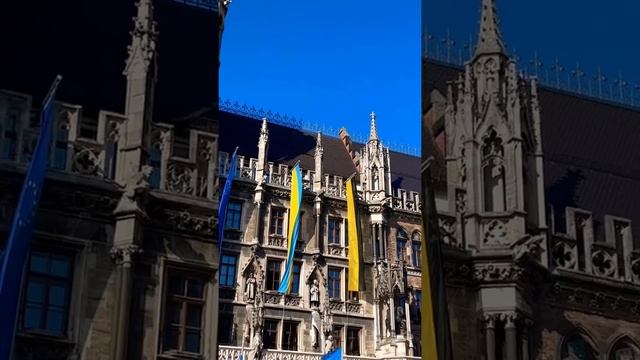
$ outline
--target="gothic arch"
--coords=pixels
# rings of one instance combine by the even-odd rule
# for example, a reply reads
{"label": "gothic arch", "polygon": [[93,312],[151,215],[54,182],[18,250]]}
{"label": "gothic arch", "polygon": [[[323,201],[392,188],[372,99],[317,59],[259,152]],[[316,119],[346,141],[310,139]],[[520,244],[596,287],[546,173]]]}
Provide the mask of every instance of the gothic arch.
{"label": "gothic arch", "polygon": [[[598,348],[592,338],[584,328],[578,327],[569,332],[561,341],[557,354],[557,359],[562,360],[596,360],[600,358],[597,349]],[[577,352],[582,353],[582,357],[575,357]]]}
{"label": "gothic arch", "polygon": [[626,334],[622,333],[623,334],[617,334],[610,342],[606,353],[608,354],[606,360],[622,360],[627,358],[619,357],[621,351],[626,350],[634,356],[629,359],[637,360],[635,359],[640,359],[640,347],[637,342],[630,336]]}

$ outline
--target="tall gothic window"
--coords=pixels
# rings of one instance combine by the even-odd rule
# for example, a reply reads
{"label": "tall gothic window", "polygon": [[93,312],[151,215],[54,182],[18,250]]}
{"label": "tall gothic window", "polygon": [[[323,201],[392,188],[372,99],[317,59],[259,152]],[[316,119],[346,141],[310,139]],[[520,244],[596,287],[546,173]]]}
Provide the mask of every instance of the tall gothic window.
{"label": "tall gothic window", "polygon": [[220,286],[227,287],[235,287],[236,276],[237,264],[237,256],[231,255],[222,255],[220,266]]}
{"label": "tall gothic window", "polygon": [[421,257],[421,238],[420,233],[417,231],[412,234],[412,266],[415,267],[420,267]]}
{"label": "tall gothic window", "polygon": [[161,171],[162,155],[162,151],[159,145],[154,145],[151,149],[149,159],[149,165],[153,168],[150,179],[150,186],[153,188],[159,188],[161,183]]}
{"label": "tall gothic window", "polygon": [[281,273],[281,267],[282,261],[278,260],[268,260],[267,263],[266,290],[278,290]]}
{"label": "tall gothic window", "polygon": [[293,272],[293,276],[291,290],[291,294],[295,295],[299,295],[300,281],[300,276],[301,272],[302,264],[301,262],[295,262],[292,267]]}
{"label": "tall gothic window", "polygon": [[327,235],[328,233],[328,243],[335,245],[340,245],[341,227],[342,219],[330,217],[327,224],[328,228]]}
{"label": "tall gothic window", "polygon": [[566,339],[562,347],[561,360],[594,360],[598,359],[598,355],[596,354],[594,350],[584,338],[577,334]]}
{"label": "tall gothic window", "polygon": [[279,321],[271,319],[264,319],[263,343],[263,347],[266,349],[276,349],[277,345],[277,331]]}
{"label": "tall gothic window", "polygon": [[396,241],[396,251],[397,259],[401,260],[405,260],[406,256],[406,247],[408,239],[408,235],[407,234],[403,229],[399,228],[397,232]]}
{"label": "tall gothic window", "polygon": [[482,151],[482,164],[484,192],[484,210],[488,212],[501,212],[506,210],[505,168],[504,163],[504,150],[502,140],[497,135],[496,131],[492,129],[484,140]]}
{"label": "tall gothic window", "polygon": [[283,324],[282,349],[285,350],[294,350],[292,351],[298,350],[298,327],[299,323],[292,321],[284,321]]}
{"label": "tall gothic window", "polygon": [[346,352],[347,355],[351,355],[360,356],[360,329],[355,327],[347,327],[347,331]]}
{"label": "tall gothic window", "polygon": [[226,218],[226,224],[225,228],[228,229],[240,230],[241,226],[241,222],[242,204],[240,201],[230,200],[228,204]]}
{"label": "tall gothic window", "polygon": [[343,339],[342,333],[343,327],[339,325],[333,325],[332,333],[334,340],[334,344],[335,348],[341,348],[342,346],[342,337]]}
{"label": "tall gothic window", "polygon": [[341,297],[340,285],[341,281],[341,268],[329,267],[328,272],[328,283],[329,299],[340,299]]}
{"label": "tall gothic window", "polygon": [[69,130],[67,124],[59,124],[59,125],[55,132],[55,142],[53,163],[53,167],[57,169],[65,169],[67,163],[68,141]]}
{"label": "tall gothic window", "polygon": [[203,325],[203,317],[205,302],[205,283],[204,278],[192,274],[180,272],[176,272],[169,275],[168,286],[166,295],[164,325],[165,330],[164,334],[163,349],[166,351],[170,350],[174,351],[200,354],[201,350]]}
{"label": "tall gothic window", "polygon": [[45,252],[39,252],[33,251],[30,256],[25,293],[23,297],[23,305],[22,326],[23,330],[31,332],[40,332],[55,336],[66,336],[72,282],[72,258],[67,255]]}
{"label": "tall gothic window", "polygon": [[14,160],[16,157],[18,136],[19,110],[12,107],[7,110],[5,115],[4,122],[4,131],[3,135],[2,152],[2,158],[7,159]]}
{"label": "tall gothic window", "polygon": [[284,236],[284,222],[286,210],[283,208],[271,207],[270,230],[270,234]]}

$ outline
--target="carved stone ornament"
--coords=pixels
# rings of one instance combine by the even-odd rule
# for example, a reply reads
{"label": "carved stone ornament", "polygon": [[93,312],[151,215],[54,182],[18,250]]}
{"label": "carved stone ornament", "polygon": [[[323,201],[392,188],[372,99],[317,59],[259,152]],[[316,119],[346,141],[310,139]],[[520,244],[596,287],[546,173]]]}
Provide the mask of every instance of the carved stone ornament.
{"label": "carved stone ornament", "polygon": [[114,213],[136,211],[140,211],[139,200],[141,196],[147,193],[150,187],[150,178],[153,170],[152,166],[144,165],[139,172],[131,177],[125,182],[120,184],[123,189],[123,193]]}
{"label": "carved stone ornament", "polygon": [[113,261],[118,265],[124,264],[132,262],[134,257],[142,253],[142,249],[136,245],[128,245],[124,246],[119,246],[117,247],[115,246],[109,251]]}
{"label": "carved stone ornament", "polygon": [[536,261],[540,261],[542,253],[544,252],[542,245],[544,240],[544,236],[527,236],[517,242],[512,246],[514,259],[517,261],[522,261],[526,259],[531,259]]}
{"label": "carved stone ornament", "polygon": [[507,228],[506,224],[502,221],[497,220],[493,220],[484,225],[483,240],[483,244],[486,246],[503,246],[508,244]]}
{"label": "carved stone ornament", "polygon": [[474,280],[483,282],[502,281],[518,281],[525,272],[525,270],[519,266],[507,263],[499,264],[501,263],[486,263],[482,264],[474,264]]}
{"label": "carved stone ornament", "polygon": [[185,210],[177,213],[168,213],[168,222],[178,228],[178,229],[192,231],[204,235],[209,235],[213,234],[216,226],[217,220],[213,215],[209,217],[192,215],[191,213]]}

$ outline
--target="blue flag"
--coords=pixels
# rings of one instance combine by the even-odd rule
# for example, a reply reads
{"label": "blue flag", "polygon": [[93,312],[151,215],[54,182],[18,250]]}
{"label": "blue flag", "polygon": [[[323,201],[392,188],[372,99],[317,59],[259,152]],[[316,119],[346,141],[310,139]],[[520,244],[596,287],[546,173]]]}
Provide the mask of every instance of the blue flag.
{"label": "blue flag", "polygon": [[3,318],[0,322],[0,359],[10,359],[16,330],[16,325],[23,274],[28,258],[37,209],[41,195],[49,157],[49,149],[51,142],[55,108],[54,99],[57,87],[62,78],[58,75],[44,101],[41,116],[41,130],[31,162],[28,169],[14,216],[10,233],[2,259],[0,270],[0,306]]}
{"label": "blue flag", "polygon": [[236,170],[236,160],[237,146],[231,158],[231,162],[230,167],[223,190],[221,196],[219,203],[218,216],[219,219],[218,224],[218,237],[219,253],[219,257],[221,260],[222,252],[222,241],[223,243],[225,225],[227,208],[232,185]]}
{"label": "blue flag", "polygon": [[322,356],[322,360],[342,360],[343,357],[342,348],[337,348],[332,351]]}

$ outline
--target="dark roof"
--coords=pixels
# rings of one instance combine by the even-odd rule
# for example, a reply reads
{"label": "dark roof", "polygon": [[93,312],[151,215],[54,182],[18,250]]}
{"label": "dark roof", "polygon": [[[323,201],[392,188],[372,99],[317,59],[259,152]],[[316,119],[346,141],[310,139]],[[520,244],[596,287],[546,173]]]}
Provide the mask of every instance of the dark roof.
{"label": "dark roof", "polygon": [[[267,156],[268,161],[285,164],[292,166],[299,160],[302,168],[308,170],[314,170],[314,155],[317,134],[308,131],[274,123],[268,123],[269,145]],[[227,112],[221,112],[219,117],[220,151],[231,153],[238,146],[238,154],[249,157],[258,158],[258,141],[262,122],[256,119]],[[356,170],[355,166],[341,140],[335,137],[322,135],[324,173],[336,175],[346,178],[352,175]],[[390,157],[393,186],[412,191],[420,191],[419,158],[401,153],[390,151]],[[362,149],[363,144],[354,144],[354,149],[358,150]]]}
{"label": "dark roof", "polygon": [[[34,95],[34,104],[40,103],[56,74],[64,75],[57,93],[58,100],[83,106],[85,114],[94,115],[101,109],[124,113],[126,80],[123,74],[133,23],[132,17],[136,14],[135,0],[70,0],[60,1],[38,0],[1,0],[0,5],[0,55],[0,88]],[[216,12],[177,3],[173,0],[154,0],[155,16],[158,26],[158,78],[155,94],[154,120],[164,122],[203,107],[213,105],[218,96],[217,88],[218,38],[216,26],[218,19]]]}
{"label": "dark roof", "polygon": [[[557,220],[564,221],[562,216],[567,206],[580,208],[593,213],[596,242],[604,240],[604,214],[630,219],[636,244],[640,244],[640,150],[640,110],[603,102],[582,96],[545,87],[539,87],[539,97],[541,112],[545,186],[547,201],[554,209]],[[461,68],[432,61],[425,61],[423,71],[426,77],[423,87],[426,95],[436,88],[445,95],[446,81],[457,79]]]}

